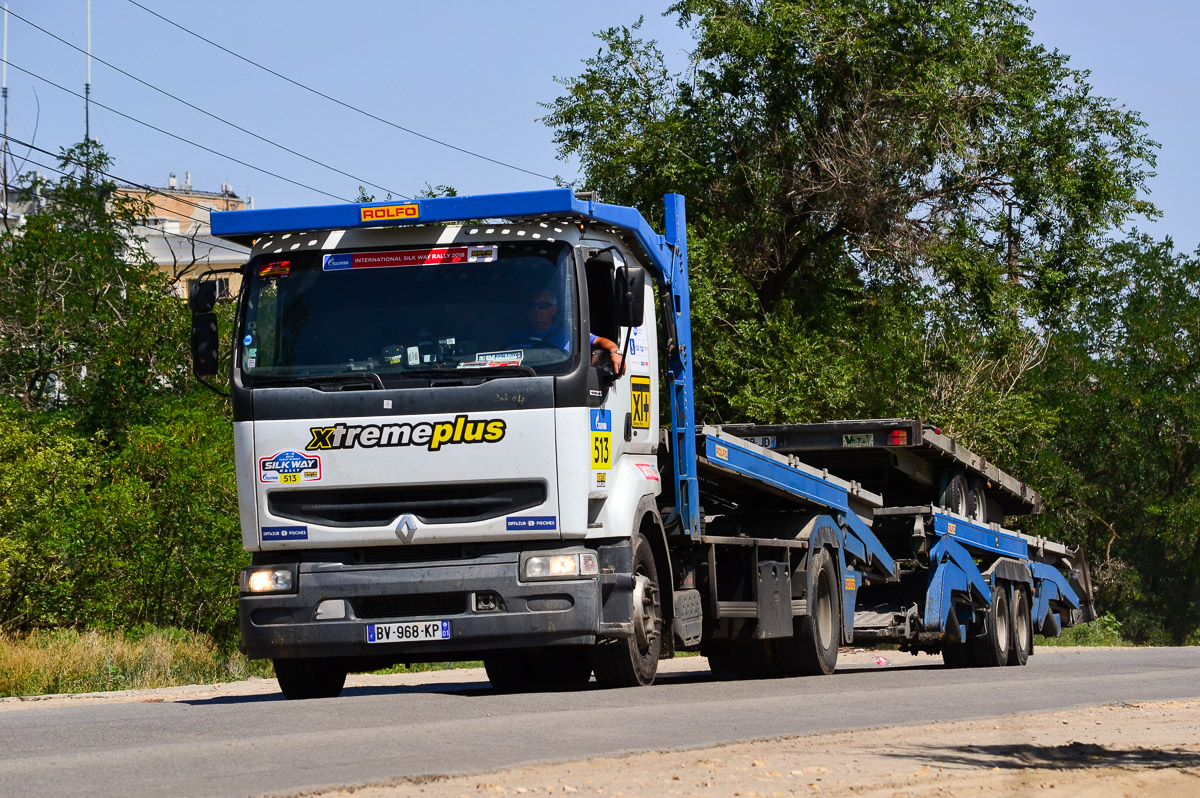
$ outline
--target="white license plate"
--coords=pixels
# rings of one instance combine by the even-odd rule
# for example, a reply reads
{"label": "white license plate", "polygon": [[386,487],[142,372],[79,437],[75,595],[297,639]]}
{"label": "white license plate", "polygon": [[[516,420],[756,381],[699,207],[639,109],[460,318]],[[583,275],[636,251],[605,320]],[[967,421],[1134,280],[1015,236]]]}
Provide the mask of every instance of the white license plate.
{"label": "white license plate", "polygon": [[450,638],[450,623],[447,619],[406,623],[372,624],[367,624],[367,643],[391,643],[411,641],[446,640]]}

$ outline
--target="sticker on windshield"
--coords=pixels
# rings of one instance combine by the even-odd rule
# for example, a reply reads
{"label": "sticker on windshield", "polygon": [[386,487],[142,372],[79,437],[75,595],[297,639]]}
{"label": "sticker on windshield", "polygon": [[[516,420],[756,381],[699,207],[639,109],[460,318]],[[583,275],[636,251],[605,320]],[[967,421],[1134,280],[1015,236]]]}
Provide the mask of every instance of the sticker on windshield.
{"label": "sticker on windshield", "polygon": [[321,460],[318,455],[306,454],[290,450],[277,453],[270,457],[259,459],[260,483],[292,484],[320,481],[322,476],[321,469]]}
{"label": "sticker on windshield", "polygon": [[432,265],[489,262],[496,260],[498,248],[483,246],[457,246],[357,253],[345,253],[322,255],[322,267],[324,271],[335,271],[364,268],[389,268]]}
{"label": "sticker on windshield", "polygon": [[260,278],[278,278],[290,276],[292,266],[290,261],[284,261],[276,261],[267,263],[259,267],[258,274]]}
{"label": "sticker on windshield", "polygon": [[481,368],[507,366],[517,366],[521,365],[524,355],[523,349],[506,351],[487,352],[477,353],[473,361],[467,361],[459,364],[457,368]]}

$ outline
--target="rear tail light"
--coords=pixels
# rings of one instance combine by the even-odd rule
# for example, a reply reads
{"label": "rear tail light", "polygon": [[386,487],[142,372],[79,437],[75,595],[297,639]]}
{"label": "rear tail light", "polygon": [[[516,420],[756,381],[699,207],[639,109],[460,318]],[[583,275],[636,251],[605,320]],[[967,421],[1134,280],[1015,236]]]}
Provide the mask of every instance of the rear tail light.
{"label": "rear tail light", "polygon": [[908,430],[904,429],[894,429],[888,433],[887,441],[887,445],[892,446],[904,446],[908,445]]}

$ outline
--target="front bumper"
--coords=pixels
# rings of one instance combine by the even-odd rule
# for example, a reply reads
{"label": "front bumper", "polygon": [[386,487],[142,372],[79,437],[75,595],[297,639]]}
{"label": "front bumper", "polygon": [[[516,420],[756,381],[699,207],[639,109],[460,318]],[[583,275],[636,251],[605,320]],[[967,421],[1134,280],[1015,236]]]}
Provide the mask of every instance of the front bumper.
{"label": "front bumper", "polygon": [[[306,552],[298,565],[296,593],[243,595],[238,599],[243,652],[251,658],[356,657],[395,661],[414,661],[471,659],[493,649],[553,645],[592,644],[600,637],[628,637],[631,633],[632,597],[631,554],[628,542],[599,548],[600,576],[567,580],[522,582],[517,578],[521,549],[513,546],[450,562],[421,561],[355,566],[333,552],[324,561],[318,552]],[[368,624],[434,621],[449,621],[450,638],[438,640],[368,643]],[[344,601],[344,618],[317,620],[317,605],[330,599]],[[485,596],[498,609],[480,609],[477,596]],[[585,550],[579,546],[553,550],[563,553]],[[528,550],[547,551],[547,546],[529,544]]]}

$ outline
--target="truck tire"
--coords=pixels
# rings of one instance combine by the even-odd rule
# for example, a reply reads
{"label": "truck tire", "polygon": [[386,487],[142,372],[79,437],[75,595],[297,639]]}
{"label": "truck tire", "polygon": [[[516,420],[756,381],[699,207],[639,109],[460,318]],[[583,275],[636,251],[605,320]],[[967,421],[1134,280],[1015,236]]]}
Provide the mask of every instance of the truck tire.
{"label": "truck tire", "polygon": [[813,581],[814,595],[808,597],[808,615],[793,619],[793,636],[778,641],[780,668],[786,676],[829,675],[835,671],[840,641],[840,585],[836,564],[829,549],[822,547],[810,564],[815,573]]}
{"label": "truck tire", "polygon": [[662,621],[660,584],[650,543],[642,534],[636,533],[633,540],[633,634],[628,638],[601,641],[590,648],[591,664],[598,683],[603,687],[624,687],[649,685],[655,680],[662,643]]}
{"label": "truck tire", "polygon": [[274,659],[273,663],[277,681],[282,692],[288,700],[296,700],[338,697],[342,691],[347,674],[347,669],[336,660],[328,658],[299,658],[297,659]]}
{"label": "truck tire", "polygon": [[1009,665],[1022,666],[1026,664],[1033,647],[1033,627],[1031,603],[1027,589],[1022,585],[1015,585],[1012,595],[1012,644],[1007,663]]}
{"label": "truck tire", "polygon": [[970,517],[971,504],[970,500],[971,492],[965,475],[958,473],[951,477],[942,493],[941,506],[949,512],[966,517]]}
{"label": "truck tire", "polygon": [[984,632],[970,640],[972,660],[975,664],[984,667],[991,667],[1007,665],[1012,647],[1012,618],[1009,603],[1009,590],[1006,583],[999,583],[992,591],[993,600],[985,615]]}
{"label": "truck tire", "polygon": [[969,490],[967,503],[968,517],[982,524],[986,524],[990,520],[988,516],[985,482],[981,479],[974,477],[969,480]]}

